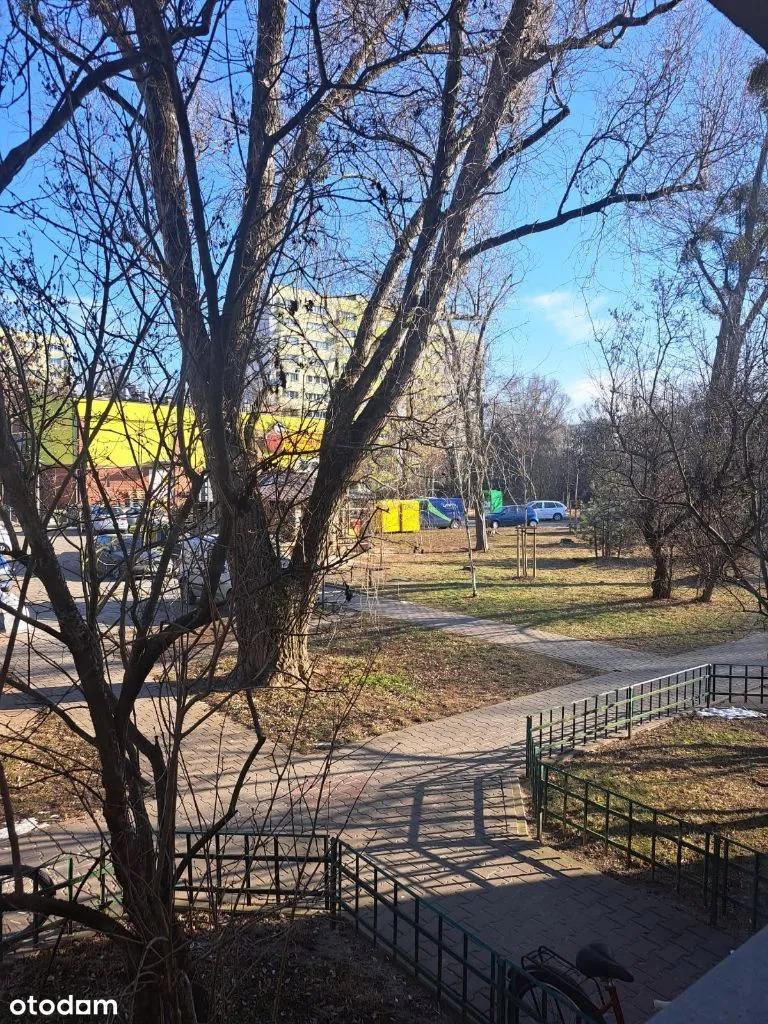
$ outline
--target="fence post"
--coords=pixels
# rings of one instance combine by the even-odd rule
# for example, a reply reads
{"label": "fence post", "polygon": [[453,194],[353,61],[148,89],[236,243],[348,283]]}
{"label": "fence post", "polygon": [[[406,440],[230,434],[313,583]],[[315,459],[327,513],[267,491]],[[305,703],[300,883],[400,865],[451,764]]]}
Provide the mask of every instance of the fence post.
{"label": "fence post", "polygon": [[536,817],[536,829],[537,841],[541,841],[544,824],[545,809],[548,798],[548,764],[539,762],[536,767],[537,777],[537,797],[535,809]]}
{"label": "fence post", "polygon": [[526,755],[525,774],[526,778],[531,778],[532,758],[532,716],[527,716],[526,723]]}
{"label": "fence post", "polygon": [[[70,903],[75,901],[74,886],[74,859],[70,856],[67,862],[67,887],[68,899]],[[74,925],[71,919],[67,923],[67,933],[71,935],[74,930]],[[37,945],[36,937],[38,933],[35,933],[35,940],[34,944]]]}
{"label": "fence post", "polygon": [[753,856],[754,870],[751,922],[751,928],[753,932],[757,930],[757,925],[759,909],[760,879],[760,853],[756,852]]}
{"label": "fence post", "polygon": [[497,956],[495,960],[496,980],[496,1011],[495,1018],[492,1017],[496,1024],[507,1024],[508,1017],[507,984],[507,968],[506,959]]}
{"label": "fence post", "polygon": [[715,833],[713,837],[713,850],[711,870],[712,884],[710,903],[710,923],[714,926],[717,922],[718,912],[718,898],[720,867],[720,856],[721,838],[719,834]]}
{"label": "fence post", "polygon": [[337,902],[338,872],[339,844],[338,837],[331,837],[330,842],[330,864],[326,860],[326,884],[329,894],[329,902],[331,918],[331,927],[335,929],[337,922],[337,915],[338,911]]}
{"label": "fence post", "polygon": [[632,850],[633,828],[633,800],[629,799],[628,802],[627,829],[627,868],[630,869],[632,864]]}
{"label": "fence post", "polygon": [[633,698],[633,690],[631,686],[628,687],[627,712],[627,739],[631,741],[632,735]]}

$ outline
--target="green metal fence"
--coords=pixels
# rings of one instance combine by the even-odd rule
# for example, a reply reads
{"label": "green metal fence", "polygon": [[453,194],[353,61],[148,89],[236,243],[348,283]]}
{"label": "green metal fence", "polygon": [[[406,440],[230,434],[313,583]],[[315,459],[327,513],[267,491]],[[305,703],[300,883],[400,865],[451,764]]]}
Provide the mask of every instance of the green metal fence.
{"label": "green metal fence", "polygon": [[374,860],[340,840],[332,840],[332,911],[350,916],[356,930],[369,936],[374,946],[383,946],[392,958],[432,990],[440,1001],[460,1014],[461,1019],[479,1024],[517,1024],[521,1022],[566,1020],[575,1024],[593,1024],[591,1017],[580,1010],[563,994],[532,978],[516,963],[500,954],[438,908],[435,904],[388,872]]}
{"label": "green metal fence", "polygon": [[585,778],[549,759],[556,755],[566,755],[580,746],[612,735],[631,738],[633,726],[725,701],[735,705],[768,703],[768,671],[765,666],[704,665],[610,691],[585,700],[543,711],[527,719],[526,765],[539,838],[547,825],[556,825],[585,844],[601,844],[605,853],[623,857],[627,867],[647,867],[652,879],[668,884],[702,902],[713,924],[725,916],[754,932],[768,922],[768,856],[723,834],[642,803]]}
{"label": "green metal fence", "polygon": [[207,906],[209,910],[246,910],[267,901],[278,906],[287,903],[305,909],[321,907],[330,910],[328,873],[330,858],[330,841],[327,835],[316,833],[265,833],[243,830],[222,830],[198,849],[201,833],[194,829],[179,829],[176,834],[176,852],[177,878],[175,886],[176,903],[179,908]]}
{"label": "green metal fence", "polygon": [[[102,845],[95,857],[86,856],[57,858],[55,862],[24,870],[23,884],[25,893],[76,902],[106,911],[119,905],[119,896],[116,890],[113,870]],[[0,911],[0,960],[7,951],[24,945],[37,946],[52,933],[72,934],[81,927],[71,920],[54,918],[41,914],[28,914],[13,911],[7,912]],[[13,892],[15,880],[9,870],[0,877],[0,894]]]}
{"label": "green metal fence", "polygon": [[768,665],[747,665],[713,664],[709,666],[711,698],[739,704],[768,704]]}
{"label": "green metal fence", "polygon": [[[473,1024],[519,1024],[567,1019],[570,1024],[596,1024],[562,993],[533,978],[516,963],[494,950],[414,889],[402,882],[375,860],[340,839],[322,834],[261,834],[247,830],[222,830],[204,844],[199,830],[187,829],[177,831],[175,900],[177,911],[195,910],[217,915],[278,905],[326,911],[333,922],[343,918],[433,992],[439,1001]],[[55,884],[55,891],[67,890],[68,898],[120,912],[119,904],[107,887],[106,853],[103,847],[88,873]],[[47,931],[62,929],[61,919],[49,919],[24,935],[25,945],[38,946]],[[13,913],[0,911],[0,936],[4,917],[13,918]],[[51,887],[37,889],[51,895]]]}
{"label": "green metal fence", "polygon": [[633,727],[657,719],[708,705],[710,701],[710,665],[701,665],[671,674],[617,688],[558,707],[541,711],[528,718],[526,761],[529,775],[534,749],[539,758],[570,752],[578,746],[621,734],[631,738]]}

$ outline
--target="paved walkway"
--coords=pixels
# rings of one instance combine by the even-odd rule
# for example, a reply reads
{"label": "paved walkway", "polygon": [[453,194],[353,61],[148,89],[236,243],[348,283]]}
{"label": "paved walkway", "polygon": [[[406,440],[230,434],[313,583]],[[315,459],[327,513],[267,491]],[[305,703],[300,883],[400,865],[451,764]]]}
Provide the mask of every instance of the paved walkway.
{"label": "paved walkway", "polygon": [[[635,972],[636,984],[626,987],[627,1024],[637,1024],[650,1016],[653,997],[671,998],[724,957],[733,944],[728,936],[705,925],[684,909],[678,909],[665,889],[657,894],[607,877],[565,854],[531,840],[520,817],[518,778],[523,764],[525,715],[541,708],[556,705],[658,673],[709,661],[766,662],[766,638],[760,636],[637,665],[634,651],[627,670],[618,668],[618,647],[597,652],[584,641],[570,641],[579,656],[609,659],[611,673],[376,738],[361,746],[339,751],[324,785],[325,760],[319,756],[295,760],[287,770],[279,749],[260,757],[240,801],[241,821],[268,819],[274,827],[295,826],[339,830],[421,890],[483,940],[514,959],[540,944],[549,944],[568,957],[584,942],[603,939]],[[184,812],[189,821],[211,820],[231,788],[236,772],[252,742],[251,732],[216,713],[205,719],[189,738],[185,755],[188,780],[183,792]],[[375,608],[380,614],[493,639],[497,643],[525,643],[538,653],[578,661],[561,643],[494,623],[379,598]],[[84,820],[24,837],[25,858],[39,857],[94,836],[94,824]],[[151,736],[153,723],[172,713],[173,696],[147,689],[137,704],[137,718]]]}
{"label": "paved walkway", "polygon": [[627,670],[632,668],[652,670],[665,664],[668,659],[659,654],[628,649],[605,643],[571,638],[561,634],[429,607],[405,600],[381,596],[374,593],[356,593],[351,603],[353,608],[423,628],[444,630],[503,646],[520,646],[533,653],[606,672]]}

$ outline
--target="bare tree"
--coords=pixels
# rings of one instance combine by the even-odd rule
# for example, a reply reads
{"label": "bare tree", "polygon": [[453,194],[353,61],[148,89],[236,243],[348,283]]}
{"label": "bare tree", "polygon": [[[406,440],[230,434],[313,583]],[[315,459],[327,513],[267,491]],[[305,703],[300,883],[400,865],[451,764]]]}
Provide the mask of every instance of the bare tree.
{"label": "bare tree", "polygon": [[523,502],[543,497],[561,498],[560,494],[548,493],[544,490],[552,475],[548,471],[563,445],[566,436],[568,399],[557,380],[535,374],[527,378],[516,376],[506,381],[500,390],[496,402],[495,429],[497,453],[496,460],[497,471],[515,498]]}
{"label": "bare tree", "polygon": [[[688,235],[683,239],[680,272],[700,299],[705,314],[717,323],[716,341],[709,361],[700,437],[709,439],[698,448],[696,469],[689,469],[689,480],[698,479],[698,514],[709,508],[714,516],[726,495],[720,491],[723,481],[712,445],[721,407],[732,405],[736,395],[742,391],[744,365],[755,357],[747,350],[768,304],[765,274],[768,245],[768,62],[757,62],[749,76],[744,103],[735,137],[742,143],[733,158],[720,164],[715,182],[693,202],[683,205],[682,229]],[[689,547],[700,568],[703,601],[710,601],[727,559],[719,545],[710,545],[695,521],[689,534]]]}
{"label": "bare tree", "polygon": [[[166,292],[182,355],[183,382],[190,390],[229,548],[240,643],[239,681],[254,685],[279,671],[295,678],[305,670],[304,629],[322,573],[329,523],[370,446],[406,388],[458,273],[481,253],[618,205],[645,204],[697,186],[717,131],[717,104],[693,120],[675,101],[686,73],[690,27],[673,19],[664,41],[648,28],[677,2],[592,4],[586,0],[566,0],[554,11],[534,0],[514,3],[498,15],[480,14],[459,0],[442,15],[395,5],[345,12],[322,24],[313,6],[294,27],[285,4],[270,0],[247,27],[253,41],[244,65],[238,60],[236,36],[217,5],[211,17],[211,38],[179,41],[174,17],[138,0],[116,12],[98,8],[96,22],[131,65],[136,88],[120,92],[138,114],[112,107],[132,155],[129,223],[119,225]],[[316,475],[289,570],[281,573],[256,479],[261,469],[243,439],[241,412],[246,384],[256,412],[267,394],[272,347],[264,324],[272,282],[289,272],[310,278],[325,264],[312,253],[329,244],[330,213],[346,190],[346,199],[364,203],[379,241],[356,275],[373,286],[345,367],[331,390]],[[494,231],[487,213],[507,206],[504,196],[553,140],[570,111],[563,97],[567,77],[596,52],[611,52],[629,35],[649,31],[657,63],[629,68],[564,180],[551,214]],[[232,103],[207,88],[208,70],[231,90]],[[94,197],[81,187],[78,201],[92,203]],[[526,204],[510,203],[511,217]],[[302,46],[287,46],[292,33]],[[213,160],[220,151],[233,159]]]}
{"label": "bare tree", "polygon": [[636,526],[650,553],[655,568],[650,590],[654,599],[671,598],[673,590],[673,554],[677,531],[686,518],[681,502],[681,486],[677,471],[676,451],[691,442],[691,409],[676,375],[672,354],[685,327],[685,314],[678,312],[677,297],[661,285],[654,296],[652,313],[615,314],[613,329],[599,339],[603,352],[607,377],[600,406],[612,430],[610,471],[622,479],[632,500],[623,504],[630,509]]}
{"label": "bare tree", "polygon": [[[493,321],[500,305],[507,298],[510,282],[497,282],[489,275],[478,274],[472,281],[462,282],[458,298],[449,303],[450,313],[440,326],[446,371],[454,393],[451,421],[451,434],[446,443],[452,450],[465,507],[475,509],[475,551],[482,552],[489,550],[487,525],[485,519],[485,492],[489,485],[492,433],[490,428],[487,390]],[[456,310],[459,302],[463,303],[461,314]]]}
{"label": "bare tree", "polygon": [[[667,277],[656,284],[653,309],[617,318],[615,332],[601,343],[610,380],[610,415],[622,455],[619,461],[642,509],[654,514],[640,517],[639,526],[661,572],[663,551],[678,543],[689,562],[699,570],[702,601],[710,601],[717,582],[725,576],[733,577],[733,551],[701,526],[705,519],[722,524],[724,511],[738,533],[745,521],[733,502],[734,470],[741,481],[745,463],[734,460],[737,426],[752,404],[756,390],[755,368],[762,359],[768,289],[765,280],[768,222],[766,202],[766,167],[768,148],[765,95],[766,64],[762,61],[753,67],[732,134],[732,152],[718,164],[706,191],[674,201],[665,230],[678,247],[676,265]],[[709,342],[711,320],[717,326],[713,344]],[[686,518],[685,505],[695,506],[695,515]],[[704,322],[696,315],[696,304],[703,310]]]}
{"label": "bare tree", "polygon": [[[264,740],[255,716],[253,744],[227,789],[213,805],[213,819],[195,819],[194,808],[183,798],[186,757],[205,715],[200,714],[205,687],[194,689],[188,666],[192,661],[214,662],[229,632],[212,599],[181,615],[166,587],[173,550],[194,509],[201,481],[191,468],[194,444],[175,403],[177,384],[156,359],[156,419],[143,439],[127,430],[123,402],[116,394],[99,402],[93,391],[116,325],[104,315],[125,280],[92,268],[101,290],[92,296],[84,321],[71,298],[62,304],[52,280],[36,280],[5,254],[1,344],[4,356],[0,378],[0,474],[6,499],[21,525],[11,551],[16,561],[19,599],[11,604],[0,594],[0,606],[11,621],[0,671],[0,685],[56,719],[94,760],[87,773],[65,761],[60,773],[71,780],[92,823],[94,836],[104,841],[118,886],[122,914],[41,890],[32,894],[21,889],[0,898],[0,909],[55,916],[99,931],[115,940],[136,980],[134,1019],[195,1021],[187,944],[173,908],[173,888],[179,871],[175,835],[179,821],[199,824],[201,841],[233,816],[245,781]],[[107,456],[117,434],[134,442],[133,479],[141,498],[133,534],[117,531]],[[118,390],[148,353],[153,318],[149,309],[126,350],[127,323],[118,328],[123,358]],[[139,714],[137,700],[151,670],[168,686],[154,726]],[[100,503],[113,521],[115,540],[109,559],[91,505]],[[184,482],[170,508],[156,469],[174,470]],[[73,525],[55,513],[76,500],[80,511]],[[53,338],[66,363],[57,369],[50,360]],[[150,800],[143,774],[150,771],[154,800]],[[163,540],[157,537],[161,511],[167,526]],[[5,806],[7,825],[13,833],[13,810]],[[169,722],[158,736],[157,721]]]}

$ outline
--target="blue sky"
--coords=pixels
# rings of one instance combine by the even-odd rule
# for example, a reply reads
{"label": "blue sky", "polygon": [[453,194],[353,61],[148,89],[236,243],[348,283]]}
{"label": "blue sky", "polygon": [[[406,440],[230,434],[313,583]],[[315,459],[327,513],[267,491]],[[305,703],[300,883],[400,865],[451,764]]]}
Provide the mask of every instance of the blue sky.
{"label": "blue sky", "polygon": [[[600,361],[594,345],[594,331],[607,325],[610,311],[642,299],[652,277],[658,272],[658,262],[638,252],[625,228],[625,214],[616,207],[602,218],[589,218],[529,239],[525,247],[528,268],[499,315],[494,364],[498,374],[538,374],[556,377],[572,401],[574,414],[596,394],[595,379],[600,373]],[[702,49],[711,51],[721,45],[723,32],[732,39],[740,37],[725,18],[708,5],[702,4],[703,28]],[[744,36],[740,43],[745,64],[762,52]],[[587,116],[591,113],[589,100],[581,97],[579,103]],[[734,90],[741,90],[743,83],[737,70],[734,75]],[[544,210],[552,213],[544,196]],[[517,259],[516,252],[510,251],[509,260]],[[599,229],[600,243],[595,240]]]}
{"label": "blue sky", "polygon": [[[592,342],[595,327],[603,326],[611,309],[625,305],[629,298],[641,294],[652,270],[649,264],[636,259],[629,246],[626,232],[622,230],[624,214],[616,208],[603,219],[600,246],[596,245],[596,218],[577,222],[528,240],[522,251],[514,246],[502,258],[526,268],[499,317],[499,336],[496,348],[495,369],[501,374],[538,374],[557,377],[576,408],[585,404],[594,392],[592,377],[599,372],[599,363]],[[707,36],[713,45],[726,22],[719,14],[707,15]],[[44,157],[39,155],[23,182],[33,192],[44,165]],[[576,99],[586,115],[592,114],[590,100],[582,96]],[[536,215],[552,213],[547,196],[540,196],[542,208]],[[15,232],[9,218],[0,234]],[[47,246],[37,238],[38,258]],[[605,79],[593,83],[605,91]]]}
{"label": "blue sky", "polygon": [[[606,243],[596,251],[593,242],[586,240],[583,226],[572,224],[542,236],[527,248],[533,264],[500,315],[495,363],[497,371],[553,376],[558,379],[575,406],[583,405],[594,393],[593,376],[599,369],[593,345],[594,331],[604,325],[611,309],[625,304],[632,290],[632,272],[629,257],[617,245]],[[609,216],[618,220],[622,213],[614,210]]]}

